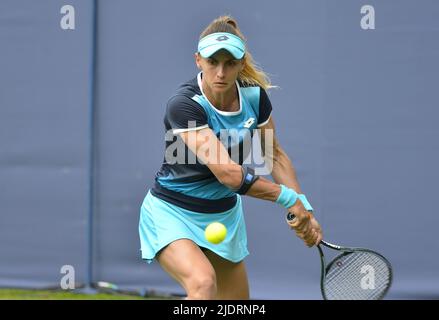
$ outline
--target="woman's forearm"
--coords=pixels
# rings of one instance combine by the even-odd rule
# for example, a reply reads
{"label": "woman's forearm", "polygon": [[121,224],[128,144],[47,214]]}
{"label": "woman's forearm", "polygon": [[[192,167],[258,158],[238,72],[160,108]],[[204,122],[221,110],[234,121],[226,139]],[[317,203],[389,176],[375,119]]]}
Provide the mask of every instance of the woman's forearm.
{"label": "woman's forearm", "polygon": [[302,193],[297,177],[295,169],[291,161],[285,152],[279,147],[273,160],[273,166],[271,175],[272,175],[274,181],[278,184],[282,184],[293,189],[298,193]]}
{"label": "woman's forearm", "polygon": [[262,177],[254,183],[254,184],[249,190],[246,195],[275,202],[280,193],[280,183],[292,189],[298,193],[302,193],[297,177],[295,169],[291,161],[285,152],[279,147],[276,149],[276,155],[273,159],[273,165],[271,174],[275,183],[274,183],[269,180]]}

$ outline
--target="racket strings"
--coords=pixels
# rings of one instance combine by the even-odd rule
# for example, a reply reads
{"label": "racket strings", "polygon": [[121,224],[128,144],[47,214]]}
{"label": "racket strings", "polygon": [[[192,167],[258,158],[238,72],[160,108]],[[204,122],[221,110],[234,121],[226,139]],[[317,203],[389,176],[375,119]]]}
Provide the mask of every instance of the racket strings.
{"label": "racket strings", "polygon": [[[354,254],[350,254],[337,259],[333,264],[327,275],[326,284],[327,294],[333,293],[333,298],[338,297],[344,299],[371,299],[378,298],[380,294],[386,287],[386,280],[381,277],[387,274],[387,265],[382,263],[380,258],[376,255],[367,253],[356,253]],[[368,284],[364,282],[365,273],[361,272],[363,267],[367,267],[366,271],[372,269],[374,274],[368,275],[374,278],[369,280],[373,282]],[[384,270],[379,267],[384,265]]]}
{"label": "racket strings", "polygon": [[389,267],[384,259],[373,252],[357,251],[351,253],[339,256],[333,261],[330,267],[327,271],[326,278],[324,284],[325,293],[328,299],[357,300],[373,300],[382,298],[390,283],[391,276]]}
{"label": "racket strings", "polygon": [[[332,272],[331,276],[326,283],[326,291],[328,296],[332,299],[379,299],[382,294],[385,290],[387,286],[385,281],[378,280],[378,285],[375,277],[372,286],[362,283],[362,278],[365,275],[359,276],[362,267],[365,264],[359,259],[356,260],[350,259],[354,261],[345,261],[351,264],[342,271]],[[377,270],[374,266],[374,277]],[[378,272],[382,272],[379,269]],[[368,261],[369,265],[370,261]]]}

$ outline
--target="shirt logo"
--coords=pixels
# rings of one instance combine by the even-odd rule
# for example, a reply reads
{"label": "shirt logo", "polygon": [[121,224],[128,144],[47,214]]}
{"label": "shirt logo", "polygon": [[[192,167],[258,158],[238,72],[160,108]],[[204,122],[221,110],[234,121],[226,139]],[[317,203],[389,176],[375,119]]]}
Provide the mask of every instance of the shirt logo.
{"label": "shirt logo", "polygon": [[256,120],[252,117],[247,120],[245,122],[243,126],[245,128],[250,128],[255,121]]}

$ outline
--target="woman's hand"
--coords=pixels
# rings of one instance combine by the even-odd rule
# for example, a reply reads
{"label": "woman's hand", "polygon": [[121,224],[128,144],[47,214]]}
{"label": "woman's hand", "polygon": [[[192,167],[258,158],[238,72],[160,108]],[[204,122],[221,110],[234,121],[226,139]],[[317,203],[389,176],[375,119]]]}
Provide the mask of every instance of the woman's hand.
{"label": "woman's hand", "polygon": [[319,244],[323,237],[321,228],[319,224],[311,212],[308,212],[300,201],[299,199],[292,207],[288,208],[288,212],[292,213],[296,217],[292,220],[287,220],[287,221],[291,228],[295,230],[297,236],[305,242],[308,247]]}

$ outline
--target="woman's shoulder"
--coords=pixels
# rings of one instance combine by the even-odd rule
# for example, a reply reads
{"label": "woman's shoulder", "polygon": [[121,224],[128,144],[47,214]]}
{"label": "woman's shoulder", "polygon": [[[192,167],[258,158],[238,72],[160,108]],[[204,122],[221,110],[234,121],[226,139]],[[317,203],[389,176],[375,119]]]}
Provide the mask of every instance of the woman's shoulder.
{"label": "woman's shoulder", "polygon": [[180,84],[176,91],[169,98],[167,102],[167,113],[174,113],[179,114],[183,112],[188,112],[205,113],[205,111],[199,103],[192,98],[197,95],[201,95],[201,92],[198,87],[197,78],[192,78],[194,79],[189,80],[184,83]]}
{"label": "woman's shoulder", "polygon": [[179,85],[176,91],[169,98],[167,102],[167,108],[178,108],[182,106],[185,106],[197,109],[203,109],[201,105],[195,99],[194,101],[194,96],[202,95],[201,91],[198,85],[197,76]]}
{"label": "woman's shoulder", "polygon": [[173,96],[184,96],[190,98],[191,98],[195,95],[201,95],[201,91],[198,85],[197,78],[198,77],[195,77],[185,82],[180,84],[177,89]]}

